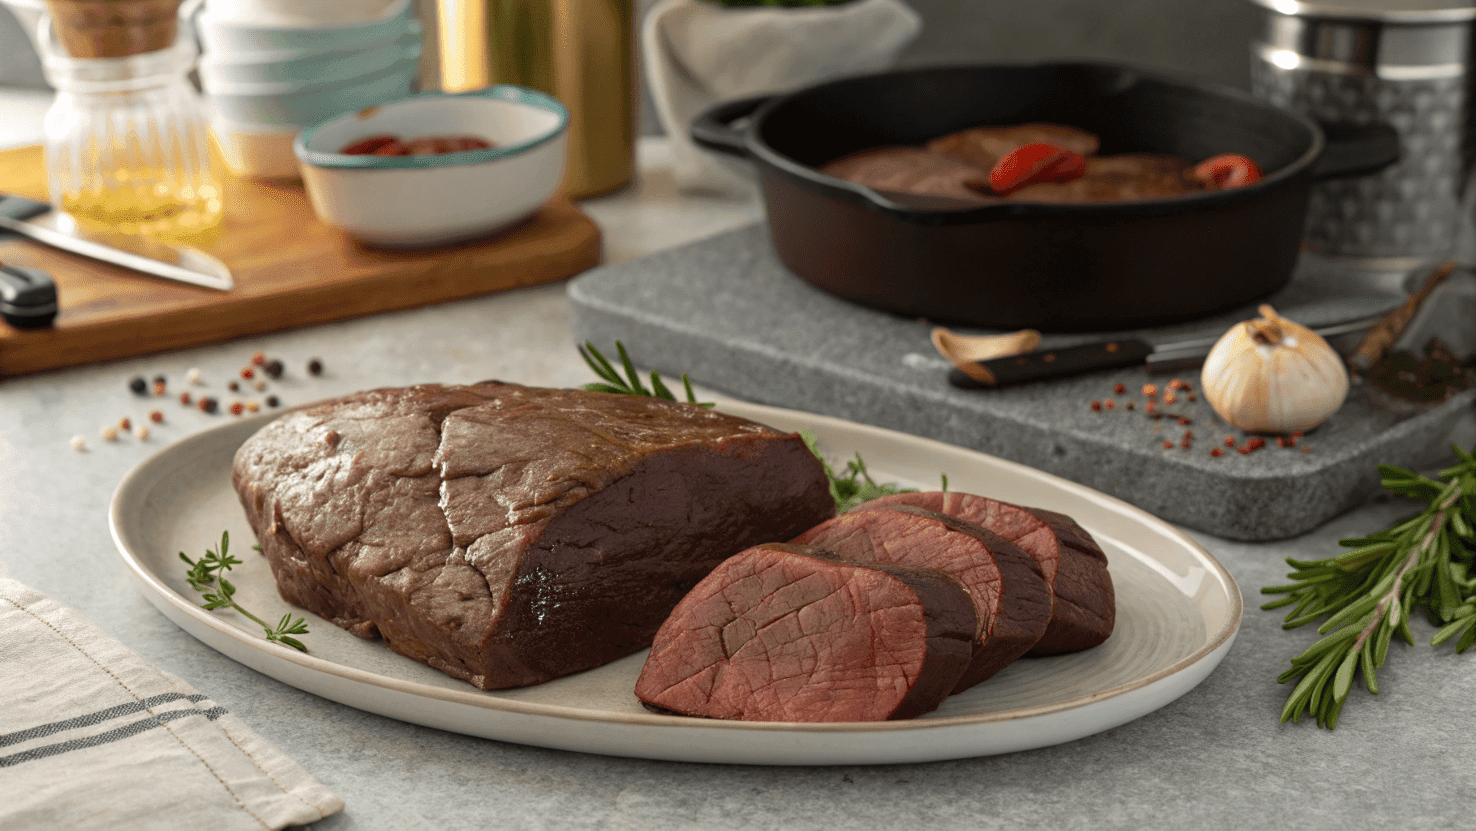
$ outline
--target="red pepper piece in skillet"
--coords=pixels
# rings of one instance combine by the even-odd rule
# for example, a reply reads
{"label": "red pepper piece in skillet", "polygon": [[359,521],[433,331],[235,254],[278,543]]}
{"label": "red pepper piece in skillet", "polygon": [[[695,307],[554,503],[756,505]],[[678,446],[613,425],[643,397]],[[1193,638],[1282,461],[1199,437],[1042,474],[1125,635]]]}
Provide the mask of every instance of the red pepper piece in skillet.
{"label": "red pepper piece in skillet", "polygon": [[1235,153],[1226,153],[1210,157],[1201,162],[1193,168],[1192,176],[1209,188],[1234,188],[1251,184],[1262,179],[1262,173],[1255,161],[1244,155]]}
{"label": "red pepper piece in skillet", "polygon": [[1085,171],[1085,158],[1077,153],[1043,142],[1023,145],[999,160],[991,171],[989,179],[992,190],[997,194],[1006,195],[1027,185],[1042,182],[1068,181],[1082,176]]}

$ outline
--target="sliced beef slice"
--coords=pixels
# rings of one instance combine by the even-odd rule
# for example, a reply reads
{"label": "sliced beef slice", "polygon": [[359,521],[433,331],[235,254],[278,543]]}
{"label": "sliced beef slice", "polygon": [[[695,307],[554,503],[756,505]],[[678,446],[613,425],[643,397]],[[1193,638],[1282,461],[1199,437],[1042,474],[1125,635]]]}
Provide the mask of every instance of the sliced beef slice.
{"label": "sliced beef slice", "polygon": [[880,147],[859,151],[832,161],[819,168],[823,173],[882,191],[944,197],[972,204],[986,204],[1000,200],[989,193],[989,168],[982,169],[964,160],[934,153],[915,147]]}
{"label": "sliced beef slice", "polygon": [[268,424],[237,451],[233,472],[234,485],[284,598],[364,637],[382,636],[391,648],[485,689],[527,685],[593,667],[645,648],[673,605],[721,560],[757,542],[790,537],[835,513],[825,474],[799,437],[693,405],[576,390],[550,390],[488,382],[467,386],[426,385],[361,393],[295,410]]}
{"label": "sliced beef slice", "polygon": [[753,547],[725,561],[683,599],[658,633],[635,688],[635,695],[650,708],[690,715],[739,720],[805,722],[872,721],[910,718],[933,710],[945,699],[969,663],[976,622],[972,602],[958,582],[936,571],[847,562],[822,549],[777,543]]}
{"label": "sliced beef slice", "polygon": [[1038,656],[1073,652],[1099,645],[1111,635],[1115,624],[1115,595],[1105,553],[1090,535],[1068,516],[1043,509],[1025,508],[983,496],[954,492],[922,492],[891,495],[864,503],[854,510],[910,505],[937,511],[980,525],[1011,541],[1037,560],[1054,596],[1050,622],[1044,634],[1028,654]]}
{"label": "sliced beef slice", "polygon": [[1089,157],[1097,151],[1099,144],[1098,137],[1090,132],[1066,125],[1047,123],[1027,123],[1013,126],[982,126],[955,132],[929,141],[926,145],[927,151],[961,160],[988,172],[1006,155],[1027,144],[1045,143]]}
{"label": "sliced beef slice", "polygon": [[1203,185],[1193,179],[1189,160],[1162,154],[1133,153],[1087,158],[1085,173],[1079,178],[1062,182],[1042,182],[1025,186],[1010,194],[1010,200],[1061,204],[1121,202],[1168,198],[1203,190]]}
{"label": "sliced beef slice", "polygon": [[978,620],[971,662],[952,691],[960,692],[986,680],[1032,648],[1048,627],[1053,597],[1036,560],[1012,543],[979,526],[933,511],[902,504],[865,511],[854,511],[828,521],[800,535],[794,542],[822,547],[849,561],[930,568],[952,576],[969,592]]}

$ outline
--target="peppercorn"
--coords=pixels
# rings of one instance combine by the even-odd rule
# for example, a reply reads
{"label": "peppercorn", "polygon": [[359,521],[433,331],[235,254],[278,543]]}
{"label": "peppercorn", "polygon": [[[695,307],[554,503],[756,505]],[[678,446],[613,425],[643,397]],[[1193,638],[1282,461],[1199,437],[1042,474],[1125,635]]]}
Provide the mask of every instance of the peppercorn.
{"label": "peppercorn", "polygon": [[1211,450],[1209,455],[1213,457],[1219,457],[1223,455],[1223,448],[1216,447]]}
{"label": "peppercorn", "polygon": [[263,365],[268,361],[264,353],[260,351],[256,351],[252,356],[251,363],[258,366]]}
{"label": "peppercorn", "polygon": [[278,397],[274,395],[270,395],[266,397],[265,402],[268,407],[278,407],[280,404]]}
{"label": "peppercorn", "polygon": [[191,394],[187,391],[180,394],[179,398],[181,405],[187,405],[191,404],[192,400]]}
{"label": "peppercorn", "polygon": [[120,429],[126,431],[131,430],[132,425],[131,420],[127,417],[125,417],[120,420],[118,425]]}
{"label": "peppercorn", "polygon": [[1093,400],[1090,402],[1090,406],[1093,411],[1102,411],[1102,402],[1099,400]]}
{"label": "peppercorn", "polygon": [[146,425],[140,424],[134,429],[134,436],[140,440],[145,440],[149,438],[150,433],[148,428]]}
{"label": "peppercorn", "polygon": [[130,390],[134,393],[140,395],[146,394],[148,387],[148,383],[143,376],[136,376],[130,380],[129,385]]}
{"label": "peppercorn", "polygon": [[149,419],[155,423],[162,423],[164,419],[163,412],[156,410],[149,412]]}
{"label": "peppercorn", "polygon": [[233,415],[241,415],[244,410],[244,405],[238,401],[232,403],[229,408],[229,412]]}
{"label": "peppercorn", "polygon": [[101,428],[100,433],[103,439],[110,442],[117,440],[117,431],[113,426],[108,425]]}
{"label": "peppercorn", "polygon": [[1145,384],[1142,388],[1142,394],[1147,397],[1151,397],[1156,395],[1158,391],[1157,385],[1149,383],[1151,384]]}
{"label": "peppercorn", "polygon": [[1173,404],[1177,402],[1177,397],[1174,393],[1170,392],[1164,395],[1163,400],[1164,404]]}
{"label": "peppercorn", "polygon": [[193,385],[200,385],[202,382],[202,372],[197,368],[191,368],[187,373],[187,382]]}
{"label": "peppercorn", "polygon": [[215,398],[206,396],[199,399],[198,405],[201,410],[206,413],[212,414],[216,412],[219,404]]}
{"label": "peppercorn", "polygon": [[1104,405],[1107,410],[1111,410],[1115,408],[1115,402],[1111,399],[1105,399]]}
{"label": "peppercorn", "polygon": [[321,374],[323,370],[322,362],[317,358],[312,358],[307,365],[307,370],[310,375],[316,376]]}
{"label": "peppercorn", "polygon": [[1163,447],[1166,449],[1170,449],[1174,447],[1174,442],[1171,440],[1163,440]]}
{"label": "peppercorn", "polygon": [[86,438],[79,434],[73,436],[70,440],[70,444],[73,449],[78,451],[82,451],[86,449]]}
{"label": "peppercorn", "polygon": [[1224,445],[1227,447],[1233,447],[1236,443],[1236,438],[1232,435],[1227,435],[1224,439]]}
{"label": "peppercorn", "polygon": [[1130,400],[1126,402],[1125,406],[1127,410],[1135,410],[1135,403]]}
{"label": "peppercorn", "polygon": [[246,402],[246,410],[249,412],[254,413],[259,410],[259,404],[255,400],[251,400]]}
{"label": "peppercorn", "polygon": [[240,375],[243,379],[250,380],[254,375],[254,370],[249,366],[240,370]]}
{"label": "peppercorn", "polygon": [[266,383],[259,379],[254,381],[252,385],[255,390],[259,392],[265,391],[266,387]]}
{"label": "peppercorn", "polygon": [[264,366],[264,370],[268,375],[274,379],[280,378],[285,370],[282,361],[275,359],[270,359]]}
{"label": "peppercorn", "polygon": [[1113,387],[1113,392],[1116,394],[1120,394],[1124,393],[1126,388],[1124,384],[1120,382],[1116,382]]}
{"label": "peppercorn", "polygon": [[235,392],[235,391],[239,391],[240,387],[237,381],[233,380],[228,383],[228,390]]}

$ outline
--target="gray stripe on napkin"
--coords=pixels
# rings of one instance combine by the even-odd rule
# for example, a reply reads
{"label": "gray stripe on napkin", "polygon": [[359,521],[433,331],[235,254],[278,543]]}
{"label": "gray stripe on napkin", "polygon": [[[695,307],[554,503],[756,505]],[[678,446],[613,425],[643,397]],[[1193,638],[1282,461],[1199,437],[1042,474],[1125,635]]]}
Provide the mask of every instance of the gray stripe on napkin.
{"label": "gray stripe on napkin", "polygon": [[171,701],[186,700],[196,704],[208,698],[200,694],[186,695],[179,693],[165,693],[142,700],[116,706],[85,715],[41,725],[8,734],[0,735],[0,748],[65,731],[81,727],[98,725],[121,716],[143,711]]}
{"label": "gray stripe on napkin", "polygon": [[131,737],[160,726],[177,718],[193,715],[201,715],[212,721],[227,713],[224,708],[214,707],[206,710],[184,709],[157,714],[109,731],[91,736],[42,746],[6,756],[0,756],[0,769],[28,761],[57,755],[74,750],[95,747]]}

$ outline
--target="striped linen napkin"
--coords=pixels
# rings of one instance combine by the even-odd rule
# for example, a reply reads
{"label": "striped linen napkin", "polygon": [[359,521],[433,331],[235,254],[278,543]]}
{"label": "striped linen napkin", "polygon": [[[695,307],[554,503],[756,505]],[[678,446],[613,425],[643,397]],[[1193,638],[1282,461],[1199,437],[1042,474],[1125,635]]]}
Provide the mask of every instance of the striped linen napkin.
{"label": "striped linen napkin", "polygon": [[0,829],[276,829],[313,822],[343,810],[344,802],[232,714],[175,677],[152,667],[75,611],[14,580],[0,579]]}

